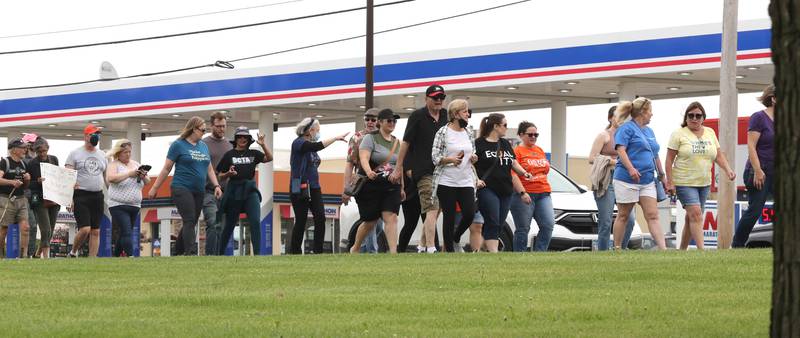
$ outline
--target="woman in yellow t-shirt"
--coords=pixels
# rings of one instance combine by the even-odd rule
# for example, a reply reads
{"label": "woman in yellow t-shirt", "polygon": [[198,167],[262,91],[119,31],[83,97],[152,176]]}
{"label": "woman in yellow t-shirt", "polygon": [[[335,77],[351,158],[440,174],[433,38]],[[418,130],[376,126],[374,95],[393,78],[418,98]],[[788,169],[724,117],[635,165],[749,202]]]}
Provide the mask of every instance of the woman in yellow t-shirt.
{"label": "woman in yellow t-shirt", "polygon": [[680,129],[673,132],[668,143],[666,166],[666,174],[668,183],[667,190],[676,194],[686,212],[685,225],[681,239],[680,248],[684,250],[688,248],[690,234],[698,250],[704,249],[704,242],[702,230],[702,214],[705,202],[709,192],[712,178],[711,169],[714,162],[723,169],[729,180],[735,179],[735,172],[731,169],[725,156],[721,150],[715,132],[710,128],[702,126],[706,116],[704,108],[699,102],[692,102],[686,109]]}

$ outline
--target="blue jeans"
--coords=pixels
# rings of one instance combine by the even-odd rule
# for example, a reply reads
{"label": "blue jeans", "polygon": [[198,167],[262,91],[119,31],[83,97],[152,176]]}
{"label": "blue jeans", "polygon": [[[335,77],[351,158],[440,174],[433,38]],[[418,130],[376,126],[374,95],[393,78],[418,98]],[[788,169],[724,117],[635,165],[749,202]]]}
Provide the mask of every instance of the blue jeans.
{"label": "blue jeans", "polygon": [[377,233],[383,231],[383,221],[380,217],[376,223],[375,227],[368,233],[364,240],[360,249],[361,253],[378,253]]}
{"label": "blue jeans", "polygon": [[214,194],[206,191],[204,195],[203,204],[203,211],[206,227],[205,255],[209,256],[214,255],[222,255],[222,251],[218,251],[219,244],[219,240],[222,230],[222,222],[217,222],[217,214],[219,211],[219,201],[215,198]]}
{"label": "blue jeans", "polygon": [[246,195],[246,199],[240,201],[238,200],[227,202],[227,209],[223,210],[225,214],[225,225],[220,235],[218,245],[217,252],[223,253],[232,236],[233,231],[238,223],[238,218],[243,211],[246,215],[250,231],[250,237],[253,249],[253,255],[256,256],[260,255],[261,234],[260,217],[260,199],[257,191],[253,191]]}
{"label": "blue jeans", "polygon": [[744,170],[743,179],[747,190],[748,198],[748,207],[738,222],[732,244],[733,248],[742,248],[744,247],[755,224],[761,216],[763,208],[767,200],[772,193],[774,188],[773,183],[773,177],[770,175],[765,175],[765,180],[761,190],[757,189],[753,183],[754,174],[751,168]]}
{"label": "blue jeans", "polygon": [[[598,198],[595,193],[594,196],[598,210],[598,230],[597,249],[600,251],[608,250],[609,248],[610,235],[613,227],[612,217],[615,204],[615,195],[613,185],[610,184],[606,192],[602,197]],[[633,209],[627,221],[625,235],[621,243],[622,248],[627,248],[635,222],[635,213]]]}
{"label": "blue jeans", "polygon": [[514,239],[513,248],[515,252],[527,251],[528,237],[531,218],[535,219],[539,229],[536,240],[533,247],[534,251],[546,251],[549,246],[555,222],[552,201],[550,193],[528,193],[531,199],[531,204],[525,204],[520,197],[516,196],[511,198],[510,210],[516,227],[514,234]]}
{"label": "blue jeans", "polygon": [[486,187],[478,190],[478,204],[479,210],[484,219],[483,236],[485,240],[498,240],[502,225],[507,217],[510,207],[510,202],[513,195],[507,195],[503,196],[499,195],[490,188]]}
{"label": "blue jeans", "polygon": [[119,227],[119,236],[117,246],[118,253],[125,252],[127,257],[134,257],[132,233],[133,235],[133,224],[135,223],[136,219],[139,214],[140,208],[138,207],[127,205],[121,205],[117,206],[111,207],[109,209],[112,218],[112,222]]}

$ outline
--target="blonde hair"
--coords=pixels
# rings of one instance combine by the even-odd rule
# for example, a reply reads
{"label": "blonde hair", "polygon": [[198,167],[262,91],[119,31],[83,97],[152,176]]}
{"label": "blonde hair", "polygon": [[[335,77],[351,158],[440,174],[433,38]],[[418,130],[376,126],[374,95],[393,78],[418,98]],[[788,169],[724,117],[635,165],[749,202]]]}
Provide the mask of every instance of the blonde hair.
{"label": "blonde hair", "polygon": [[119,154],[123,151],[125,146],[129,146],[132,150],[132,143],[130,140],[126,139],[121,139],[116,142],[108,153],[109,158],[113,159],[114,160],[118,159]]}
{"label": "blonde hair", "polygon": [[185,139],[190,136],[193,132],[195,128],[199,128],[205,123],[204,119],[198,116],[194,116],[189,119],[184,127],[181,132],[179,139]]}
{"label": "blonde hair", "polygon": [[468,101],[461,99],[455,99],[449,103],[447,110],[448,110],[448,120],[451,121],[455,119],[457,113],[468,109]]}
{"label": "blonde hair", "polygon": [[652,101],[644,97],[638,97],[633,102],[629,101],[622,101],[617,105],[616,110],[614,114],[614,118],[617,124],[620,125],[629,120],[640,116],[643,112],[652,108],[651,102]]}
{"label": "blonde hair", "polygon": [[314,118],[304,118],[303,120],[299,122],[296,126],[296,134],[298,137],[303,136],[313,127],[315,126],[319,126],[319,120]]}

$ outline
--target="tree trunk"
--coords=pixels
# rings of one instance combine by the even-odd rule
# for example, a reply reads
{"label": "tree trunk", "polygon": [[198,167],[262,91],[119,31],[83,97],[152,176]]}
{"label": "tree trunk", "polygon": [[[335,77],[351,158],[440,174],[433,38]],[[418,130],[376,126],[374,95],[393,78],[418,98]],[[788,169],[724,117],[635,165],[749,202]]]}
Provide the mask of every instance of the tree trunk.
{"label": "tree trunk", "polygon": [[774,258],[772,306],[770,336],[775,337],[800,337],[800,114],[800,55],[800,0],[772,0],[769,9],[769,13],[772,20],[772,58],[775,69],[774,83],[776,87],[776,97],[777,105],[775,109],[776,149],[775,202],[776,220],[774,226],[773,254]]}

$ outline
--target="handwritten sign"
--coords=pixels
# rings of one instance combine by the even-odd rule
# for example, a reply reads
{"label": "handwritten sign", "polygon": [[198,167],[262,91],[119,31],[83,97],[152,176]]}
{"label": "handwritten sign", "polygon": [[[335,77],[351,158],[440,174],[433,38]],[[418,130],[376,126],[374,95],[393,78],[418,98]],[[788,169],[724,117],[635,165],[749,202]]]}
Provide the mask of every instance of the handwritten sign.
{"label": "handwritten sign", "polygon": [[42,182],[43,192],[43,198],[63,206],[68,206],[72,205],[73,192],[77,177],[77,171],[73,169],[64,168],[42,162],[40,165],[42,176],[45,180]]}

